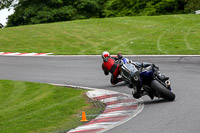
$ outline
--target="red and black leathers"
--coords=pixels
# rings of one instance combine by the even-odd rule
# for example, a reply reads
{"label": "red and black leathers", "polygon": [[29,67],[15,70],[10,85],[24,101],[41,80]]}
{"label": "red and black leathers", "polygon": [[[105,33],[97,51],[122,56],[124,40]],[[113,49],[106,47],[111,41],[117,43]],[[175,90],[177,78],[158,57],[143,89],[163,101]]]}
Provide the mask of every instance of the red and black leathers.
{"label": "red and black leathers", "polygon": [[108,57],[104,59],[102,64],[102,68],[104,72],[105,75],[108,75],[110,71],[111,75],[112,73],[111,80],[111,84],[114,84],[112,85],[119,83],[117,82],[121,82],[123,80],[120,78],[118,78],[119,74],[120,74],[119,69],[119,64],[117,63],[118,59],[117,57]]}

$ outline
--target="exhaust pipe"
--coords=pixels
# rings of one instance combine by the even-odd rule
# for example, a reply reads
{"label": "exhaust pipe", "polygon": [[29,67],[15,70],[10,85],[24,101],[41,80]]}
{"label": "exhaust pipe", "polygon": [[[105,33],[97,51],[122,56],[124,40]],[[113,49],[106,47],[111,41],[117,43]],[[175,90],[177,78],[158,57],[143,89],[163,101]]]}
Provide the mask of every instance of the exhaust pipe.
{"label": "exhaust pipe", "polygon": [[167,86],[171,86],[169,85],[171,84],[169,80],[166,80],[165,83]]}

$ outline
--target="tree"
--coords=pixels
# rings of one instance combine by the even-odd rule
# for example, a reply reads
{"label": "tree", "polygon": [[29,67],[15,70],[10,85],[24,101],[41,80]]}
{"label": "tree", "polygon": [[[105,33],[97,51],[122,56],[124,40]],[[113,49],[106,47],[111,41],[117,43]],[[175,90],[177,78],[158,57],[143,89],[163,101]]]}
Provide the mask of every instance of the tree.
{"label": "tree", "polygon": [[190,13],[196,11],[196,10],[200,10],[200,0],[185,0],[186,5],[185,6],[185,11],[186,13]]}
{"label": "tree", "polygon": [[94,17],[102,17],[103,1],[106,1],[104,0],[42,0],[44,1],[38,0],[20,0],[18,4],[14,7],[15,12],[14,14],[8,17],[8,21],[7,26],[14,26],[32,24],[45,23],[54,22],[65,21],[69,20],[82,19]]}
{"label": "tree", "polygon": [[1,0],[0,3],[0,10],[6,8],[12,7],[16,5],[14,4],[16,4],[18,0]]}
{"label": "tree", "polygon": [[199,0],[41,0],[0,0],[0,9],[14,7],[15,13],[8,17],[8,21],[7,26],[13,26],[44,23],[64,21],[79,19],[95,18],[104,17],[126,16],[145,15],[154,15],[182,13],[187,13],[191,12],[200,8],[200,4]]}
{"label": "tree", "polygon": [[3,24],[0,23],[0,28],[3,28],[4,27]]}
{"label": "tree", "polygon": [[105,8],[104,12],[106,17],[115,16],[122,16],[143,15],[153,15],[168,14],[179,13],[183,13],[184,8],[183,1],[184,0],[108,0],[105,6]]}

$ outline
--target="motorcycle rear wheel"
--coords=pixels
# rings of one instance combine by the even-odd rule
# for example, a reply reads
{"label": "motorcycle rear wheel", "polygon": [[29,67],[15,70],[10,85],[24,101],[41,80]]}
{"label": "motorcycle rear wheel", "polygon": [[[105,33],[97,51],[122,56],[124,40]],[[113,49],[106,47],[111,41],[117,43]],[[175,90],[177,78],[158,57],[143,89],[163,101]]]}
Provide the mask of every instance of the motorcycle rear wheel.
{"label": "motorcycle rear wheel", "polygon": [[157,80],[153,80],[151,83],[151,87],[161,95],[161,97],[169,101],[174,101],[175,99],[175,94],[168,89],[159,82]]}

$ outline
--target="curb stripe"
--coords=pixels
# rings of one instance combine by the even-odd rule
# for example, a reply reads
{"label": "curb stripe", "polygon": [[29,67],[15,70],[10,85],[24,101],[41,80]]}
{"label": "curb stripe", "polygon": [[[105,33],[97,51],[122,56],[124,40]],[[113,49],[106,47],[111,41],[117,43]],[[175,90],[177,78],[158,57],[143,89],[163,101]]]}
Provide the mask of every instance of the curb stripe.
{"label": "curb stripe", "polygon": [[107,113],[103,113],[97,118],[102,118],[109,117],[118,116],[125,115],[129,113],[131,113],[131,111],[129,110],[127,111],[118,111]]}
{"label": "curb stripe", "polygon": [[[99,100],[104,103],[106,104],[106,108],[103,113],[99,115],[99,116],[87,123],[83,125],[69,131],[68,133],[82,132],[86,132],[88,133],[91,131],[92,133],[103,132],[108,130],[125,122],[132,118],[142,111],[143,107],[143,105],[141,101],[139,100],[133,99],[131,95],[129,95],[112,91],[95,89],[90,91],[89,91],[86,93],[88,97],[93,99],[95,100]],[[92,130],[94,129],[99,129],[97,130]]]}
{"label": "curb stripe", "polygon": [[93,129],[83,130],[68,132],[71,133],[95,133],[104,129],[105,128],[102,128],[98,129]]}
{"label": "curb stripe", "polygon": [[115,108],[110,109],[106,109],[103,113],[107,113],[116,111],[127,110],[134,110],[139,106],[137,105],[132,105],[128,106],[123,106]]}
{"label": "curb stripe", "polygon": [[101,100],[99,101],[105,102],[103,103],[111,102],[122,99],[125,99],[129,97],[111,97],[106,99]]}
{"label": "curb stripe", "polygon": [[105,122],[115,122],[120,121],[130,116],[128,115],[124,115],[120,116],[107,117],[96,119],[94,119],[88,123],[84,124],[87,125],[98,123]]}
{"label": "curb stripe", "polygon": [[12,52],[4,52],[6,53],[2,52],[1,51],[1,55],[4,54],[10,54]]}
{"label": "curb stripe", "polygon": [[92,98],[96,100],[101,100],[113,97],[126,96],[122,94],[112,94],[110,95],[106,95],[95,97]]}
{"label": "curb stripe", "polygon": [[137,105],[137,103],[127,102],[129,103],[121,103],[110,105],[107,106],[107,109],[111,109],[119,107],[124,106]]}
{"label": "curb stripe", "polygon": [[126,122],[131,119],[137,115],[143,110],[144,106],[142,99],[133,99],[132,95],[130,95],[113,91],[100,89],[86,87],[70,85],[62,84],[56,84],[50,83],[53,85],[61,86],[70,87],[77,89],[83,89],[90,90],[86,92],[86,93],[88,97],[95,100],[99,100],[104,103],[106,104],[106,108],[103,113],[98,116],[94,119],[82,126],[80,126],[67,132],[68,133],[81,133],[79,132],[86,133],[101,133],[109,130]]}
{"label": "curb stripe", "polygon": [[35,56],[40,56],[47,55],[47,53],[39,53],[35,54]]}
{"label": "curb stripe", "polygon": [[96,129],[104,128],[104,129],[110,126],[110,125],[118,123],[119,122],[106,122],[102,123],[97,123],[89,125],[84,125],[76,128],[75,131],[82,130]]}
{"label": "curb stripe", "polygon": [[14,52],[16,53],[10,52],[0,52],[0,55],[9,56],[46,56],[50,54],[53,54],[51,53],[24,53]]}
{"label": "curb stripe", "polygon": [[118,100],[114,101],[105,103],[106,105],[110,105],[115,104],[122,103],[135,102],[137,101],[134,99],[120,99],[122,100]]}
{"label": "curb stripe", "polygon": [[18,53],[20,54],[15,54],[18,55],[25,55],[29,53]]}
{"label": "curb stripe", "polygon": [[33,56],[37,54],[38,53],[20,53],[15,55],[17,55],[17,56],[21,55],[22,56]]}
{"label": "curb stripe", "polygon": [[96,132],[101,133],[109,130],[126,122],[134,117],[138,114],[143,110],[144,106],[142,99],[133,99],[132,95],[130,95],[113,91],[100,89],[85,87],[70,85],[60,84],[56,84],[50,83],[53,85],[61,86],[70,87],[78,89],[83,89],[90,90],[86,92],[86,93],[88,97],[95,100],[99,100],[104,103],[106,104],[106,108],[103,113],[96,117],[96,118],[85,124],[69,131],[66,133],[98,133]]}

